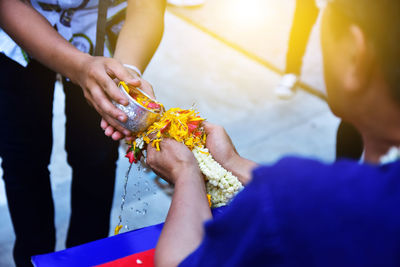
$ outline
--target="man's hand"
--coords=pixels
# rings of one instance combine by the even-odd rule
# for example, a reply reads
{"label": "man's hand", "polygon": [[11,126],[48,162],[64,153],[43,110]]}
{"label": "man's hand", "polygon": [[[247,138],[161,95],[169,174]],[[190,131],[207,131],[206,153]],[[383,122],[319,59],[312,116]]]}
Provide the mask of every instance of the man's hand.
{"label": "man's hand", "polygon": [[256,163],[243,158],[239,155],[234,146],[231,139],[223,127],[209,123],[210,122],[203,122],[204,128],[207,134],[206,146],[215,160],[219,163],[226,169],[232,172],[236,176],[237,176],[241,183],[246,184],[251,180],[251,170],[258,165]]}
{"label": "man's hand", "polygon": [[127,136],[131,134],[131,132],[120,125],[116,120],[124,122],[128,119],[125,113],[114,106],[111,101],[111,99],[123,105],[128,105],[128,100],[120,90],[114,80],[121,81],[125,81],[135,86],[140,86],[141,84],[140,80],[125,69],[121,63],[114,59],[101,57],[95,57],[88,55],[86,55],[79,67],[71,78],[73,82],[79,84],[83,90],[85,97],[92,106],[93,106],[106,122],[120,132]]}
{"label": "man's hand", "polygon": [[[133,138],[128,136],[114,127],[110,124],[103,118],[102,118],[100,126],[104,131],[105,135],[110,137],[114,140],[116,141],[125,138],[129,140]],[[151,84],[147,81],[143,79],[140,79],[140,84],[139,88],[147,94],[154,99],[155,99],[155,95]],[[137,74],[133,71],[129,69],[126,69],[133,75]]]}
{"label": "man's hand", "polygon": [[234,167],[232,166],[239,156],[233,144],[231,139],[224,128],[221,126],[217,125],[207,122],[203,122],[203,126],[206,132],[207,136],[206,146],[209,150],[215,160],[221,164],[223,162],[223,167],[228,169]]}
{"label": "man's hand", "polygon": [[[195,173],[200,173],[200,168],[199,170],[198,164],[192,152],[183,144],[176,141],[172,139],[163,139],[160,143],[160,151],[158,151],[150,145],[148,145],[147,152],[147,158],[146,163],[161,177],[167,181],[171,183],[176,184],[178,177],[182,177],[181,173],[187,172],[189,170]],[[189,179],[191,177],[183,177]],[[195,177],[202,177],[202,175],[198,175],[200,176]]]}

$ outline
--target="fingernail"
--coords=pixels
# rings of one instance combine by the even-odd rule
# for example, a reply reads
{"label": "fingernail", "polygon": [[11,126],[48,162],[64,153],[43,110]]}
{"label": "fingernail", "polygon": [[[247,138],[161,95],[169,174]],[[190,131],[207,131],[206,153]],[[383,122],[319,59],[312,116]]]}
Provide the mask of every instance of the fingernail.
{"label": "fingernail", "polygon": [[132,133],[130,131],[126,130],[124,130],[123,133],[127,136],[128,136]]}
{"label": "fingernail", "polygon": [[125,118],[125,116],[122,116],[122,115],[117,118],[122,122],[124,122]]}
{"label": "fingernail", "polygon": [[121,102],[119,103],[125,106],[129,104],[129,103],[126,99],[122,99],[118,102]]}

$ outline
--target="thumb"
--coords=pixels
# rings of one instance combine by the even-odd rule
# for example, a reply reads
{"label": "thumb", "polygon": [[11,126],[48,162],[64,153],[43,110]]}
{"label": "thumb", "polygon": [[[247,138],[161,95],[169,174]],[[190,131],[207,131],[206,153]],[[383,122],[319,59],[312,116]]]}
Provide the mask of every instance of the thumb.
{"label": "thumb", "polygon": [[113,66],[111,70],[110,70],[115,78],[116,78],[120,81],[125,81],[125,82],[134,86],[139,87],[141,84],[140,78],[139,76],[135,77],[131,72],[120,63],[118,62],[115,63],[117,64],[113,64]]}
{"label": "thumb", "polygon": [[202,123],[202,127],[203,126],[206,133],[209,134],[214,131],[214,130],[217,125],[211,123],[207,121],[203,121]]}

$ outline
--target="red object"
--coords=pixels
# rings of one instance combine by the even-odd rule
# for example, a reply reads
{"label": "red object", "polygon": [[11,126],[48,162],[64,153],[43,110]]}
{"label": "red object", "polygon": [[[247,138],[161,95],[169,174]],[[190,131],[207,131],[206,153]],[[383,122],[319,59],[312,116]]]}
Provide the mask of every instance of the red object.
{"label": "red object", "polygon": [[98,265],[96,266],[99,267],[130,267],[134,266],[147,267],[153,267],[154,265],[154,257],[155,249],[151,249],[146,251],[138,253],[106,263]]}
{"label": "red object", "polygon": [[160,129],[160,132],[163,133],[167,130],[170,125],[171,122],[168,120],[167,119],[167,124]]}
{"label": "red object", "polygon": [[186,125],[188,125],[188,129],[189,133],[191,133],[195,130],[196,130],[199,125],[200,121],[191,121]]}
{"label": "red object", "polygon": [[156,103],[152,102],[150,102],[147,107],[151,109],[160,109],[160,105]]}
{"label": "red object", "polygon": [[127,158],[128,158],[130,163],[132,164],[133,162],[136,163],[137,163],[137,159],[135,158],[134,151],[128,151],[126,155],[124,156]]}

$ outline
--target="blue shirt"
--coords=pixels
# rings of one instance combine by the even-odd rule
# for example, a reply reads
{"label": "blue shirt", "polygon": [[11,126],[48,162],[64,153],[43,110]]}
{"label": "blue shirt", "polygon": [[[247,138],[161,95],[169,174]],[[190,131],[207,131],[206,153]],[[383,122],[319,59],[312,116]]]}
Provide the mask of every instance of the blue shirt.
{"label": "blue shirt", "polygon": [[273,166],[264,166],[253,170],[253,180],[232,202],[226,211],[205,224],[205,236],[200,246],[182,262],[180,266],[351,266],[400,266],[400,161],[380,167],[348,161],[341,161],[328,166],[317,161],[295,158],[285,158]]}

